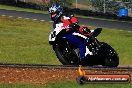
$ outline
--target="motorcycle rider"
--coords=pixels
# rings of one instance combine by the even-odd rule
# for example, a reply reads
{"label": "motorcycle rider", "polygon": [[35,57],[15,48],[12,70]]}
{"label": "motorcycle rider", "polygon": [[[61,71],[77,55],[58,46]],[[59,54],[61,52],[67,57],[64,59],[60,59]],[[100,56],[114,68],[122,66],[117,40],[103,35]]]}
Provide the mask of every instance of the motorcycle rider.
{"label": "motorcycle rider", "polygon": [[87,51],[86,48],[86,42],[85,42],[76,36],[80,35],[78,36],[82,37],[85,37],[86,40],[88,38],[82,35],[84,33],[79,33],[77,29],[81,30],[79,31],[81,32],[85,32],[86,29],[86,31],[87,32],[86,28],[87,29],[88,28],[83,27],[85,28],[81,28],[78,24],[78,21],[76,17],[72,15],[69,16],[65,15],[64,15],[63,11],[63,7],[57,3],[54,4],[52,4],[52,5],[49,9],[50,17],[53,22],[53,28],[56,28],[56,26],[62,24],[63,22],[62,29],[66,30],[66,32],[63,36],[63,38],[65,38],[69,41],[74,45],[78,47],[80,51],[80,64],[84,64],[85,63],[86,55],[91,51],[87,52],[85,51]]}

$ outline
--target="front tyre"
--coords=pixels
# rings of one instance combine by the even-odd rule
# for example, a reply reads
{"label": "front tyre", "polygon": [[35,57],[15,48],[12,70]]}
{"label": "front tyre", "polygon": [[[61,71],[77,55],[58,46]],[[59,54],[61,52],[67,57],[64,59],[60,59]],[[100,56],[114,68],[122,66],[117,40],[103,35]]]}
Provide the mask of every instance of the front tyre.
{"label": "front tyre", "polygon": [[[69,48],[69,47],[65,45],[66,46],[60,45],[56,45],[54,46],[54,50],[56,54],[56,55],[60,62],[64,65],[78,65],[79,63],[79,59],[75,52],[73,52],[75,51]],[[71,50],[72,50],[72,51],[71,52]]]}

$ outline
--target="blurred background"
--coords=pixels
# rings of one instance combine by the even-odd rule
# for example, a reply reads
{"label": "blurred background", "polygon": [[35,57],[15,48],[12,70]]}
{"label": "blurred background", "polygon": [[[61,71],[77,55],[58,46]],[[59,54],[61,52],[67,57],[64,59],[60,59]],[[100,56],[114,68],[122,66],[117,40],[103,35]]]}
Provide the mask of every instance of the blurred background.
{"label": "blurred background", "polygon": [[[15,5],[20,7],[29,8],[37,9],[42,10],[47,10],[48,7],[51,6],[52,3],[56,2],[61,3],[64,7],[68,9],[72,9],[73,10],[69,12],[71,12],[79,14],[82,14],[86,16],[89,15],[96,15],[94,14],[98,15],[105,14],[110,15],[110,14],[114,16],[116,15],[117,16],[127,16],[132,17],[132,0],[0,0],[0,4],[7,3],[5,4],[11,5]],[[122,15],[122,13],[125,13],[125,15]],[[83,9],[83,13],[82,11]],[[86,12],[87,11],[89,12]]]}

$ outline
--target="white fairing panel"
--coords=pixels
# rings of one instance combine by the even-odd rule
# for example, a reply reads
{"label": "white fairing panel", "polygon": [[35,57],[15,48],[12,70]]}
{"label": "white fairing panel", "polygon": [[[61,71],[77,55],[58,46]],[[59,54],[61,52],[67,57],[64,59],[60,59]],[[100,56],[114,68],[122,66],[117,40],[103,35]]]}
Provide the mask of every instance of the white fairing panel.
{"label": "white fairing panel", "polygon": [[92,32],[94,32],[94,30],[89,30]]}
{"label": "white fairing panel", "polygon": [[58,23],[60,24],[56,24],[56,28],[50,33],[49,37],[49,41],[55,41],[56,39],[56,35],[57,35],[62,31],[63,27],[63,23]]}
{"label": "white fairing panel", "polygon": [[93,55],[93,54],[86,45],[86,51],[85,55],[86,57],[89,53],[89,55]]}

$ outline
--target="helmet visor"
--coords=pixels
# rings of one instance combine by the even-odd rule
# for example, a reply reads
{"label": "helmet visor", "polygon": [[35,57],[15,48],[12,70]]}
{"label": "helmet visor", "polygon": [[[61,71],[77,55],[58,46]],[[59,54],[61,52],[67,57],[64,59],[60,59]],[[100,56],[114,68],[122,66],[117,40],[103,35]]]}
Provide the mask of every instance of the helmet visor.
{"label": "helmet visor", "polygon": [[53,17],[54,17],[58,14],[55,12],[50,13],[52,18]]}

